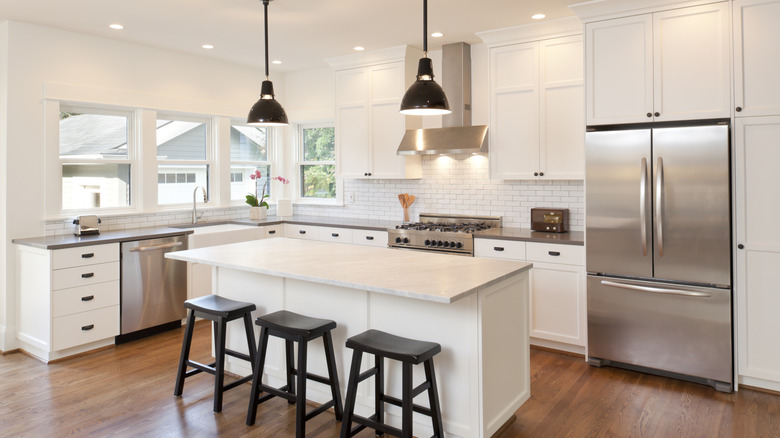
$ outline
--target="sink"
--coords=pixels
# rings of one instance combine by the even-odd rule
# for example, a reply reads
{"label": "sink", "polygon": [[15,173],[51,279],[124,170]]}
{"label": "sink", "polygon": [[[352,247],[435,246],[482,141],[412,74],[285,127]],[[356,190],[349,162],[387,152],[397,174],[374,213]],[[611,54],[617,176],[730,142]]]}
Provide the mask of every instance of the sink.
{"label": "sink", "polygon": [[240,230],[251,229],[259,229],[259,227],[251,225],[231,224],[216,224],[212,225],[204,225],[192,227],[194,234],[218,233],[223,232]]}

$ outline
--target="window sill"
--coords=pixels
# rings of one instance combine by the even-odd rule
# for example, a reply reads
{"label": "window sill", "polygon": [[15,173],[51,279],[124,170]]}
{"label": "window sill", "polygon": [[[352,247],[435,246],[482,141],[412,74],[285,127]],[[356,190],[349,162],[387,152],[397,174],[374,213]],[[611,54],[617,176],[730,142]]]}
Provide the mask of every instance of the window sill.
{"label": "window sill", "polygon": [[343,201],[341,201],[334,199],[322,200],[324,199],[311,199],[301,198],[299,199],[293,200],[293,204],[297,205],[320,206],[343,207],[344,205]]}

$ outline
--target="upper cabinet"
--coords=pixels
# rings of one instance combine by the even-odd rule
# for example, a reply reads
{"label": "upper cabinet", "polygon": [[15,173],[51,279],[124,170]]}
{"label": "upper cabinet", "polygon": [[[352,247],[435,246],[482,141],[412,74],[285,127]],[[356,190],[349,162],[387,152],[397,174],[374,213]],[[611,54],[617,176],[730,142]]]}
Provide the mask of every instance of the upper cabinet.
{"label": "upper cabinet", "polygon": [[736,117],[775,115],[780,114],[780,82],[777,78],[777,73],[780,69],[780,57],[777,56],[780,45],[780,27],[777,22],[780,17],[780,2],[776,0],[735,0],[733,8],[735,93],[735,113]]}
{"label": "upper cabinet", "polygon": [[586,55],[587,125],[594,125],[719,118],[727,118],[731,115],[730,70],[729,11],[728,2],[722,2],[589,23],[585,25]]}
{"label": "upper cabinet", "polygon": [[399,156],[396,152],[406,129],[417,129],[418,118],[404,116],[399,113],[400,103],[407,86],[414,78],[413,66],[417,63],[406,46],[398,48],[388,49],[378,54],[358,54],[329,60],[335,71],[336,85],[336,142],[337,170],[342,178],[375,178],[386,179],[421,178],[421,156]]}
{"label": "upper cabinet", "polygon": [[582,41],[581,35],[577,35],[523,43],[495,46],[490,48],[490,154],[491,176],[497,179],[582,179],[584,171],[584,143]]}

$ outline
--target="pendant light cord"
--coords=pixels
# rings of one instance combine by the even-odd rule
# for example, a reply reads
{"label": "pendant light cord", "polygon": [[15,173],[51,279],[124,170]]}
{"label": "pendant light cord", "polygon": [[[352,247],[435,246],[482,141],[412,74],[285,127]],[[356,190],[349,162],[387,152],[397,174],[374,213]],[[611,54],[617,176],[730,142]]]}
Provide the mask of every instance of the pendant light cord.
{"label": "pendant light cord", "polygon": [[427,41],[427,0],[423,0],[423,46],[424,56],[427,57],[427,50],[428,52]]}
{"label": "pendant light cord", "polygon": [[268,10],[269,0],[263,0],[264,8],[264,18],[265,52],[265,76],[267,81],[269,77],[269,67],[268,46],[269,48],[268,39]]}

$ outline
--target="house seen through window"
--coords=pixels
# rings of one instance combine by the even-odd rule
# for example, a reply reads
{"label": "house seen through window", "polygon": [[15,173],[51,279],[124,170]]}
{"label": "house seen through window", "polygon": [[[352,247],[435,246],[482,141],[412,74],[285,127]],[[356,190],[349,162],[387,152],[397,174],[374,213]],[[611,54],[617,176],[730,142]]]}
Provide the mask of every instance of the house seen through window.
{"label": "house seen through window", "polygon": [[[261,195],[265,183],[265,194],[270,195],[271,186],[270,179],[271,165],[268,150],[270,132],[264,127],[247,126],[239,123],[232,123],[230,134],[230,149],[231,165],[230,174],[231,200],[245,200],[247,194],[254,194],[257,189],[257,197]],[[249,177],[259,170],[262,176],[260,180],[255,180]]]}
{"label": "house seen through window", "polygon": [[158,171],[158,205],[187,203],[191,202],[192,195],[196,187],[203,186],[208,193],[209,187],[210,152],[209,129],[209,122],[205,120],[161,116],[157,118],[156,132]]}

